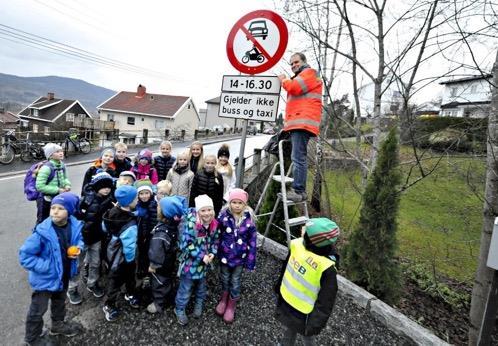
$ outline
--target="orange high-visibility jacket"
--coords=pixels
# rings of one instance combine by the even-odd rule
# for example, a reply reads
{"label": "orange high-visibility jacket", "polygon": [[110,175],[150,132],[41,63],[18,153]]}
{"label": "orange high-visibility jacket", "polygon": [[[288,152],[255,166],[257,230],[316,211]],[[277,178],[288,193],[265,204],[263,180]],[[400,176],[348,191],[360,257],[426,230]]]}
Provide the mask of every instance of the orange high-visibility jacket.
{"label": "orange high-visibility jacket", "polygon": [[287,91],[287,98],[286,113],[284,121],[284,130],[305,130],[318,136],[322,110],[322,82],[314,69],[310,68],[306,68],[293,79],[285,79],[282,83],[283,88]]}

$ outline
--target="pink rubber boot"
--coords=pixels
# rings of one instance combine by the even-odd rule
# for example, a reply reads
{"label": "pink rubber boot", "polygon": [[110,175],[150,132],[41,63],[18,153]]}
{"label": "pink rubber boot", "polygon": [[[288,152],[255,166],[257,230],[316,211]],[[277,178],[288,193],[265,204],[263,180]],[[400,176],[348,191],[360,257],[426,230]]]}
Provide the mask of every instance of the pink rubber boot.
{"label": "pink rubber boot", "polygon": [[223,316],[223,320],[227,323],[232,323],[234,319],[234,316],[236,307],[236,303],[238,299],[232,299],[231,296],[228,300],[228,301],[225,312]]}
{"label": "pink rubber boot", "polygon": [[220,300],[215,309],[216,313],[220,316],[223,316],[225,312],[227,306],[227,302],[229,294],[229,292],[227,291],[223,291]]}

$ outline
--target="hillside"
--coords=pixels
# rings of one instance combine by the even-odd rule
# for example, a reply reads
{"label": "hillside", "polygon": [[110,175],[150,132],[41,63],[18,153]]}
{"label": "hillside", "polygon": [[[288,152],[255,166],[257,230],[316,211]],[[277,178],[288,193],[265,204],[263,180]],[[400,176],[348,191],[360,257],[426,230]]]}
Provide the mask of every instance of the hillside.
{"label": "hillside", "polygon": [[82,80],[55,76],[37,77],[22,77],[0,73],[0,103],[13,111],[17,111],[20,109],[12,109],[28,105],[37,98],[41,96],[46,96],[48,92],[54,92],[56,98],[75,99],[79,100],[90,113],[96,114],[96,106],[116,93],[112,90],[88,83]]}

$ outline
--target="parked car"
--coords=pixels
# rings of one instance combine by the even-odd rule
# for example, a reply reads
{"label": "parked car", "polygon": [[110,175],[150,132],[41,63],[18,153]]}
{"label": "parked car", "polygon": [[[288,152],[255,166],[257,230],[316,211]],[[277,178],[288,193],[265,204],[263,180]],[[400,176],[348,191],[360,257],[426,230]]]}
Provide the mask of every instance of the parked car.
{"label": "parked car", "polygon": [[251,126],[248,126],[247,130],[247,134],[252,135],[256,135],[258,131],[258,130],[257,126],[253,125],[249,125]]}
{"label": "parked car", "polygon": [[224,131],[223,126],[219,125],[214,125],[212,128],[212,130],[215,134],[220,135],[224,134]]}
{"label": "parked car", "polygon": [[269,134],[272,135],[276,133],[274,129],[272,128],[267,128],[263,130],[264,135],[265,134]]}

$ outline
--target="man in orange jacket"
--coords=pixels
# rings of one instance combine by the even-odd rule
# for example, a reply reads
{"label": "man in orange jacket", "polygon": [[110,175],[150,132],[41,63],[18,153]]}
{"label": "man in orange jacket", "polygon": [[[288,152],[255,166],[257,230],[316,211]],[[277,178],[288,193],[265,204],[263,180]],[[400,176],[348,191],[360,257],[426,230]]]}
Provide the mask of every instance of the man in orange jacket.
{"label": "man in orange jacket", "polygon": [[291,159],[293,163],[293,174],[294,180],[292,184],[293,189],[287,192],[287,198],[295,202],[305,201],[307,198],[306,191],[307,165],[307,147],[310,137],[318,135],[322,111],[322,82],[316,71],[309,66],[303,53],[296,53],[291,56],[290,63],[294,76],[289,78],[284,75],[279,75],[282,86],[287,92],[287,97],[286,112],[284,122],[284,131],[290,131],[292,147]]}

